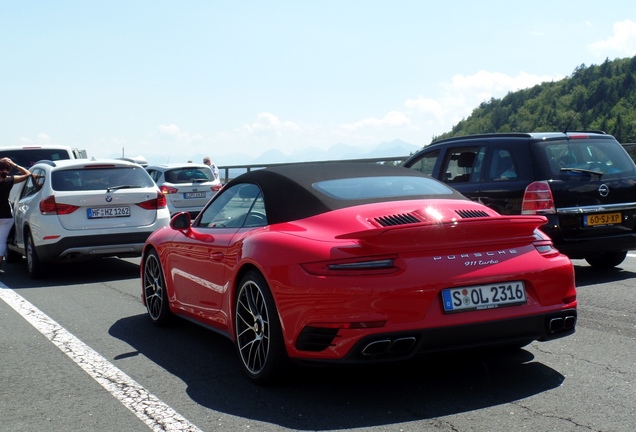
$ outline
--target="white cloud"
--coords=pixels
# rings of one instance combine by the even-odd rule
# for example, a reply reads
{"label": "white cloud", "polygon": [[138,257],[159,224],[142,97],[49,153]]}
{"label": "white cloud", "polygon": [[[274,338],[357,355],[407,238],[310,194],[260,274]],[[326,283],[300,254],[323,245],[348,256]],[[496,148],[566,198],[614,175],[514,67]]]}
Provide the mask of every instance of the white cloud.
{"label": "white cloud", "polygon": [[302,127],[294,122],[288,121],[281,121],[276,115],[265,112],[257,115],[256,121],[250,124],[246,124],[241,127],[239,131],[251,136],[273,136],[278,138],[282,136],[286,133],[292,133],[296,134],[302,132]]}
{"label": "white cloud", "polygon": [[174,124],[168,125],[159,125],[159,131],[162,135],[166,135],[174,137],[177,141],[182,142],[189,143],[203,140],[203,135],[199,134],[193,134],[182,132],[178,126]]}
{"label": "white cloud", "polygon": [[54,142],[50,136],[50,135],[46,133],[41,132],[36,135],[35,139],[23,136],[19,138],[20,143],[24,145],[31,145],[54,144]]}
{"label": "white cloud", "polygon": [[161,125],[159,126],[159,130],[162,134],[171,135],[177,135],[181,132],[180,131],[179,127],[173,124],[169,125]]}
{"label": "white cloud", "polygon": [[607,39],[590,44],[589,47],[591,51],[598,55],[604,55],[604,53],[611,52],[618,53],[619,55],[632,56],[636,53],[636,22],[635,22],[628,19],[623,21],[614,23],[612,36],[608,37]]}
{"label": "white cloud", "polygon": [[[271,148],[275,148],[285,153],[290,153],[305,147],[327,148],[339,142],[357,146],[366,146],[398,138],[415,143],[427,144],[432,136],[446,131],[463,118],[467,117],[479,104],[492,98],[504,97],[508,92],[531,87],[542,82],[560,79],[561,77],[544,75],[537,75],[521,72],[514,76],[496,72],[480,71],[472,75],[457,74],[447,81],[439,84],[437,94],[409,99],[405,101],[403,110],[391,110],[381,117],[366,117],[350,123],[309,125],[283,119],[270,112],[259,113],[254,121],[243,125],[233,130],[228,130],[216,133],[213,140],[219,154],[241,151],[255,155]],[[182,133],[175,125],[164,126],[163,132],[178,135]]]}
{"label": "white cloud", "polygon": [[[523,71],[513,76],[498,72],[480,71],[470,75],[458,74],[437,86],[436,94],[412,98],[405,101],[403,110],[391,110],[381,117],[366,117],[350,123],[306,124],[282,118],[271,112],[260,112],[252,121],[235,128],[216,132],[208,139],[188,133],[175,124],[160,125],[159,132],[180,142],[190,142],[200,138],[200,144],[191,148],[193,154],[198,152],[207,153],[210,148],[216,157],[240,152],[256,156],[270,149],[276,149],[289,155],[304,148],[327,148],[339,142],[363,147],[398,138],[408,142],[426,144],[435,135],[445,132],[463,118],[467,117],[479,104],[490,99],[503,97],[509,92],[531,87],[542,82],[556,80],[563,77],[544,75],[534,75]],[[143,149],[144,153],[150,154],[150,149]],[[164,149],[171,154],[175,149]]]}
{"label": "white cloud", "polygon": [[370,117],[372,118],[366,118],[356,122],[348,124],[344,124],[340,126],[343,130],[349,131],[353,131],[365,128],[392,127],[399,127],[411,125],[410,119],[403,113],[398,111],[390,111],[382,118]]}
{"label": "white cloud", "polygon": [[500,98],[511,92],[530,87],[543,82],[557,80],[563,77],[544,75],[535,75],[524,72],[512,76],[497,72],[480,71],[472,75],[457,74],[449,81],[439,84],[440,94],[435,97],[428,97],[422,96],[404,101],[404,106],[408,109],[424,115],[432,123],[448,128],[471,113],[473,109],[481,103],[492,98]]}

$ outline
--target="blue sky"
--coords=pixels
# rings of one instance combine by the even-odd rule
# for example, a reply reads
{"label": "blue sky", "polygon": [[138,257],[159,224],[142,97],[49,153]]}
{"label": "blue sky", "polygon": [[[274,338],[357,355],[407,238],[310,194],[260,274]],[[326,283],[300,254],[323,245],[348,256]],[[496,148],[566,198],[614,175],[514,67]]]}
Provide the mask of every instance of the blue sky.
{"label": "blue sky", "polygon": [[547,1],[521,2],[499,1],[460,1],[428,2],[420,0],[256,1],[62,1],[0,1],[0,145],[61,144],[82,148],[94,157],[145,156],[151,163],[196,160],[208,153],[220,165],[253,158],[274,148],[289,156],[311,148],[325,149],[340,143],[366,148],[399,139],[421,147],[468,115],[479,103],[545,81],[558,80],[571,74],[576,67],[636,55],[636,1]]}

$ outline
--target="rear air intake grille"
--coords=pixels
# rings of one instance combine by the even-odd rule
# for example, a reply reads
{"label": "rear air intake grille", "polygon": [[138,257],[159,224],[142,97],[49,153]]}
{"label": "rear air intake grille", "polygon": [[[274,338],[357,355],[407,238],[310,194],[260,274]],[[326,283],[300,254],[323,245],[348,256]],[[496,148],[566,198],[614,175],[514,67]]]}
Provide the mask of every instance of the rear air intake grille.
{"label": "rear air intake grille", "polygon": [[333,342],[338,332],[338,328],[322,328],[307,326],[301,332],[296,342],[296,348],[301,351],[319,352],[328,348]]}
{"label": "rear air intake grille", "polygon": [[392,226],[410,224],[418,223],[421,221],[411,214],[399,214],[395,215],[392,215],[375,218],[375,221],[382,226]]}
{"label": "rear air intake grille", "polygon": [[461,217],[466,218],[489,217],[488,213],[482,210],[458,210],[454,211]]}

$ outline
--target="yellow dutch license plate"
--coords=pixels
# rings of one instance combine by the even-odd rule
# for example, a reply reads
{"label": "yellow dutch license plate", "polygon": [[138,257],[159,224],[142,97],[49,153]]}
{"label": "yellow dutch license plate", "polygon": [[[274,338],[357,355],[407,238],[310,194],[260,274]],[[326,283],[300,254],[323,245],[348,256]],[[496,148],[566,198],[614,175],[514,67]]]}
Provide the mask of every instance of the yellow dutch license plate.
{"label": "yellow dutch license plate", "polygon": [[594,214],[589,215],[585,215],[584,220],[584,226],[596,226],[609,225],[620,224],[622,221],[622,216],[620,212],[616,213]]}

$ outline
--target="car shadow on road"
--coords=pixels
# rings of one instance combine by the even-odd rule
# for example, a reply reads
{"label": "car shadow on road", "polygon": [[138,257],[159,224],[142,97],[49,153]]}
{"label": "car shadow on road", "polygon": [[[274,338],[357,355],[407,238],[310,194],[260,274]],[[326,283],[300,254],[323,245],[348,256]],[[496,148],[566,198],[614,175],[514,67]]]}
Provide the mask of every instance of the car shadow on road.
{"label": "car shadow on road", "polygon": [[79,285],[90,283],[135,279],[139,279],[139,261],[134,259],[104,258],[98,258],[88,261],[60,264],[52,264],[46,277],[35,279],[29,278],[25,259],[20,263],[3,264],[6,271],[2,276],[2,282],[14,289],[27,288],[34,288],[64,285]]}
{"label": "car shadow on road", "polygon": [[[533,396],[560,386],[565,379],[563,375],[548,366],[534,360],[534,355],[525,350],[437,355],[412,361],[374,366],[342,367],[292,367],[282,382],[269,386],[256,386],[244,375],[233,345],[227,338],[185,321],[178,321],[169,327],[161,328],[154,326],[144,314],[121,319],[110,328],[109,334],[130,344],[135,350],[180,379],[187,385],[187,394],[196,403],[213,410],[257,421],[270,423],[294,430],[331,430],[381,426],[440,417],[501,405]],[[113,363],[135,354],[122,353]],[[444,428],[440,418],[440,428]]]}
{"label": "car shadow on road", "polygon": [[626,270],[625,270],[620,266],[608,269],[601,269],[595,268],[575,260],[573,261],[575,272],[576,287],[581,287],[621,281],[633,279],[636,275],[636,273]]}

